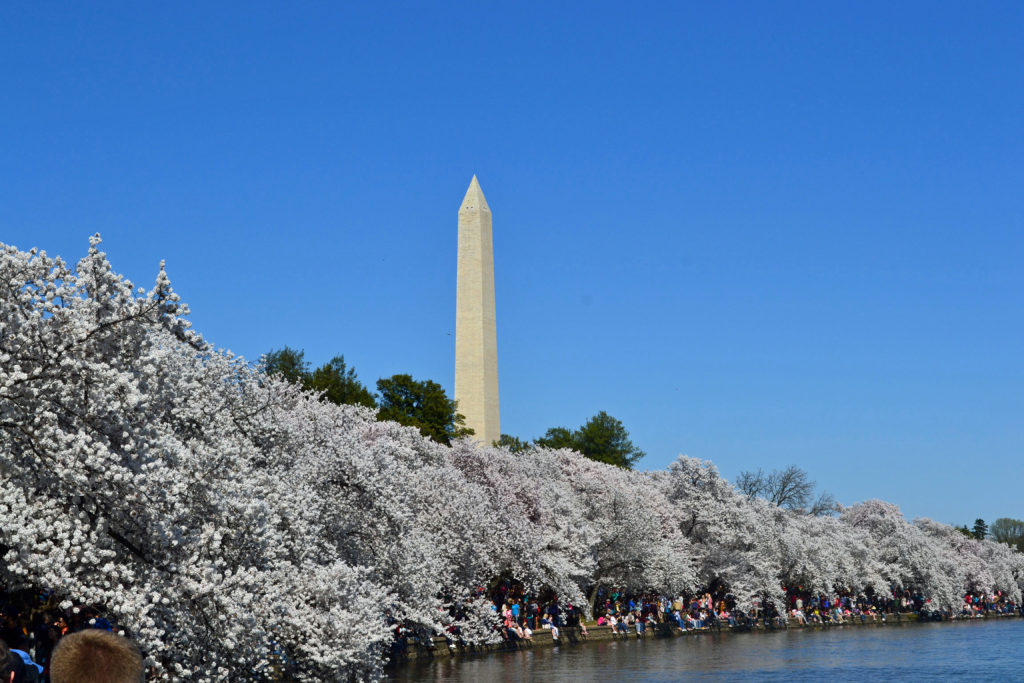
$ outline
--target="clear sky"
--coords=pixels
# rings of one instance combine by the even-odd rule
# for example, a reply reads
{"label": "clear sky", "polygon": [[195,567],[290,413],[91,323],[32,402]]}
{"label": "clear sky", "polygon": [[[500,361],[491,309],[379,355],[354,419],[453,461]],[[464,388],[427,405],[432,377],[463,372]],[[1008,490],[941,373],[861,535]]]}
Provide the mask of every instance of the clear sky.
{"label": "clear sky", "polygon": [[681,3],[113,3],[2,3],[0,11],[0,241],[78,259],[97,230],[116,269],[140,283],[152,283],[161,259],[207,340],[253,359],[285,344],[304,349],[315,364],[341,352],[368,385],[399,371],[453,385],[457,209],[472,175],[477,174],[493,211],[502,431],[529,439],[556,425],[575,427],[601,409],[621,419],[647,455],[640,466],[661,469],[680,453],[713,460],[728,478],[747,468],[800,465],[845,504],[877,496],[900,504],[906,514],[959,523],[1024,513],[1024,3],[925,2]]}

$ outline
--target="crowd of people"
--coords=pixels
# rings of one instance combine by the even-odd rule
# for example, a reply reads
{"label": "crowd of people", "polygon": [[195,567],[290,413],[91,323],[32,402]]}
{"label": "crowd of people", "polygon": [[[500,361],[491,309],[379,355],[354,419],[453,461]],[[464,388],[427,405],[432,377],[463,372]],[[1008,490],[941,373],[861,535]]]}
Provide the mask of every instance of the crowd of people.
{"label": "crowd of people", "polygon": [[586,637],[587,633],[582,607],[569,603],[563,605],[552,591],[544,591],[539,594],[531,594],[523,590],[522,586],[516,582],[503,581],[491,592],[492,608],[498,618],[497,630],[504,641],[513,644],[521,640],[531,641],[533,633],[539,629],[550,631],[553,640],[558,641],[562,635],[562,628],[569,627],[579,629],[581,636]]}
{"label": "crowd of people", "polygon": [[594,610],[598,625],[610,625],[616,632],[627,633],[634,629],[638,635],[653,625],[665,624],[682,632],[703,629],[719,629],[723,626],[747,628],[762,624],[766,627],[788,627],[792,622],[800,625],[883,622],[888,618],[900,619],[907,613],[917,614],[918,618],[937,619],[1019,613],[1024,617],[1024,608],[1000,593],[985,595],[966,595],[964,605],[959,615],[947,610],[933,609],[926,597],[906,591],[893,591],[892,595],[880,596],[822,595],[798,588],[787,590],[788,607],[782,612],[774,603],[756,604],[749,610],[738,609],[728,593],[675,597],[647,596],[643,598],[614,594],[607,599],[600,610]]}
{"label": "crowd of people", "polygon": [[143,657],[124,629],[107,618],[101,609],[89,606],[62,607],[56,595],[51,592],[18,591],[0,593],[0,683],[139,683],[144,677]]}
{"label": "crowd of people", "polygon": [[[920,619],[948,619],[1009,614],[1024,615],[1024,606],[1015,603],[1001,593],[965,596],[962,610],[958,613],[948,610],[932,608],[930,601],[920,594],[894,589],[890,595],[826,595],[795,587],[787,590],[788,605],[783,609],[771,602],[757,603],[747,610],[738,608],[732,596],[723,590],[693,595],[668,596],[600,590],[593,608],[592,625],[610,627],[614,634],[635,634],[639,636],[652,629],[682,632],[728,628],[751,628],[761,625],[768,628],[784,628],[790,625],[834,624],[884,622],[888,619],[900,620],[913,613]],[[553,640],[559,640],[562,626],[576,627],[583,638],[587,637],[587,625],[580,608],[570,604],[562,607],[555,595],[530,596],[512,582],[502,582],[491,594],[491,608],[497,617],[495,628],[506,643],[529,642],[537,628],[550,630]]]}
{"label": "crowd of people", "polygon": [[[1024,607],[1002,594],[967,594],[959,611],[932,609],[928,600],[920,594],[894,590],[891,595],[826,595],[795,587],[787,590],[785,610],[769,601],[742,610],[725,590],[670,596],[599,590],[594,597],[591,625],[610,627],[614,634],[643,636],[647,630],[683,632],[724,628],[787,627],[792,623],[803,625],[886,621],[914,613],[921,619],[952,619],[1024,613]],[[126,629],[110,620],[99,607],[84,605],[63,606],[52,592],[0,592],[0,683],[86,683],[108,681],[139,683],[144,677],[143,659]],[[490,591],[479,590],[489,600],[495,632],[508,646],[531,642],[537,630],[547,630],[555,641],[562,639],[565,627],[571,628],[574,637],[588,637],[585,607],[562,603],[550,590],[531,595],[517,582],[503,581]],[[396,619],[389,620],[395,637],[394,654],[404,654],[411,641],[422,637]],[[459,627],[452,625],[446,634],[452,648],[462,642]],[[112,674],[110,661],[117,663],[118,670]],[[90,674],[102,668],[102,678]]]}

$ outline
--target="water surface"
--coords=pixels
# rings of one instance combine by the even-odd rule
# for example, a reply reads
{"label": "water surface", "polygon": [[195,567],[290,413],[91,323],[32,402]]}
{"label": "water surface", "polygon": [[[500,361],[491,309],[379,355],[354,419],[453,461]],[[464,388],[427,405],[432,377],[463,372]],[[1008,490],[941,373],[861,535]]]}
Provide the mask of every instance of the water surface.
{"label": "water surface", "polygon": [[411,663],[393,672],[392,680],[461,683],[481,681],[559,683],[569,681],[623,681],[651,683],[685,680],[808,681],[835,680],[864,682],[902,680],[926,681],[954,679],[978,681],[1024,681],[1024,619],[1009,619],[898,625],[880,627],[862,626],[741,633],[706,634],[688,637],[598,642]]}

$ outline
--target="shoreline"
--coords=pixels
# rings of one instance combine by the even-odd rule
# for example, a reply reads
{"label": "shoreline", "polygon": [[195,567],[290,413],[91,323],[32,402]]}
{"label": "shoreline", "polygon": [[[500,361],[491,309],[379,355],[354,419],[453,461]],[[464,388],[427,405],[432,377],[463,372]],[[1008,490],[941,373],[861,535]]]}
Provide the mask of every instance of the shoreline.
{"label": "shoreline", "polygon": [[[490,645],[463,646],[449,645],[446,636],[433,636],[430,646],[411,645],[406,653],[390,659],[386,667],[395,671],[410,663],[453,657],[469,657],[555,646],[580,645],[592,642],[694,637],[722,633],[741,633],[753,631],[783,631],[791,629],[804,629],[823,630],[848,627],[856,628],[898,626],[922,623],[937,623],[931,619],[921,622],[916,613],[884,614],[884,619],[861,621],[855,618],[842,623],[814,623],[803,625],[790,618],[787,626],[768,627],[764,625],[693,629],[682,632],[670,625],[658,624],[657,628],[649,628],[641,635],[632,630],[628,633],[613,633],[611,626],[587,626],[587,637],[583,636],[580,627],[559,627],[560,636],[558,640],[553,639],[550,629],[538,629],[533,635],[532,641],[520,641],[514,644],[503,642]],[[973,617],[938,620],[944,623],[954,623],[1021,618],[1020,612]]]}

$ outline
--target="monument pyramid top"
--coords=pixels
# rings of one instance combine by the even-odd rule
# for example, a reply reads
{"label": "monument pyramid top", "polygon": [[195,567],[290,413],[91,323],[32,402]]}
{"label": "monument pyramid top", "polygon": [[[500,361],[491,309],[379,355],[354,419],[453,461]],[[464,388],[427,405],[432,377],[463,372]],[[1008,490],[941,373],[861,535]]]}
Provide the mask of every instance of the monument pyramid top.
{"label": "monument pyramid top", "polygon": [[490,212],[490,210],[479,183],[475,174],[474,174],[461,205],[459,211],[467,211],[478,210]]}

